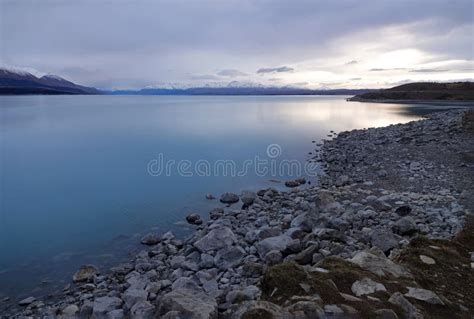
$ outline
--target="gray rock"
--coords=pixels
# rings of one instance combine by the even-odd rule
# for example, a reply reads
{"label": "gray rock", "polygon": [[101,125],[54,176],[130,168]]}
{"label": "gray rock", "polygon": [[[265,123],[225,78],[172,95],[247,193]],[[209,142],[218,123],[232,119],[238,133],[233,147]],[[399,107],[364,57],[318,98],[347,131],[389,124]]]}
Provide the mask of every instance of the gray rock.
{"label": "gray rock", "polygon": [[203,222],[199,214],[195,213],[191,213],[186,216],[186,220],[189,224],[196,225],[201,225]]}
{"label": "gray rock", "polygon": [[288,311],[277,305],[267,301],[245,301],[231,309],[231,314],[230,319],[235,319],[250,318],[258,314],[263,314],[262,318],[283,319],[294,318]]}
{"label": "gray rock", "polygon": [[362,268],[372,272],[380,276],[384,276],[389,273],[395,277],[412,277],[411,273],[403,267],[395,263],[389,259],[384,256],[381,251],[380,254],[376,254],[372,251],[362,251],[358,253],[351,259],[349,261],[360,266]]}
{"label": "gray rock", "polygon": [[132,308],[133,305],[138,302],[142,302],[147,301],[148,293],[148,292],[143,289],[137,289],[133,287],[129,287],[123,294],[122,297],[128,309]]}
{"label": "gray rock", "polygon": [[161,240],[161,238],[158,234],[152,233],[148,233],[141,239],[141,243],[145,245],[154,245],[158,244]]}
{"label": "gray rock", "polygon": [[385,253],[387,253],[394,248],[398,247],[399,240],[397,239],[391,231],[381,230],[376,230],[372,232],[371,237],[371,242],[372,246],[378,247],[380,249]]}
{"label": "gray rock", "polygon": [[226,301],[231,304],[235,303],[239,303],[243,301],[248,301],[257,299],[260,295],[260,289],[253,285],[249,285],[251,286],[248,286],[243,289],[230,291],[226,296]]}
{"label": "gray rock", "polygon": [[78,306],[74,304],[72,304],[65,307],[61,310],[61,314],[64,316],[68,317],[72,317],[76,315],[79,311],[80,310]]}
{"label": "gray rock", "polygon": [[230,245],[234,244],[236,242],[236,238],[234,234],[230,228],[226,227],[217,227],[212,230],[205,236],[194,243],[194,246],[202,252],[207,252],[213,250],[217,250]]}
{"label": "gray rock", "polygon": [[256,193],[251,191],[243,191],[241,195],[240,199],[243,203],[247,207],[252,205],[254,202],[256,198]]}
{"label": "gray rock", "polygon": [[80,268],[73,276],[73,281],[76,282],[81,282],[92,281],[94,277],[99,273],[98,268],[93,265],[84,265],[80,267]]}
{"label": "gray rock", "polygon": [[266,264],[271,266],[282,262],[283,257],[281,252],[277,250],[271,250],[265,255],[264,259]]}
{"label": "gray rock", "polygon": [[188,277],[181,277],[176,280],[172,285],[172,290],[175,291],[188,291],[192,293],[194,292],[198,292],[202,291],[201,287],[199,286],[197,282]]}
{"label": "gray rock", "polygon": [[116,309],[111,311],[110,311],[106,314],[106,318],[109,319],[120,319],[124,318],[124,313],[123,309]]}
{"label": "gray rock", "polygon": [[130,317],[133,319],[151,319],[155,318],[155,307],[148,302],[146,301],[142,301],[135,303],[135,304],[131,309],[130,313]]}
{"label": "gray rock", "polygon": [[268,252],[272,250],[284,251],[287,247],[292,241],[291,237],[288,236],[284,234],[283,234],[279,236],[271,237],[267,238],[257,243],[256,246],[258,252],[261,258],[263,259]]}
{"label": "gray rock", "polygon": [[443,301],[433,292],[432,291],[420,288],[410,287],[406,287],[410,290],[404,296],[408,297],[423,301],[431,304],[444,305]]}
{"label": "gray rock", "polygon": [[242,259],[245,254],[245,250],[239,246],[229,246],[219,250],[216,254],[214,261],[215,265],[221,269],[225,269],[232,268],[236,266],[240,263]]}
{"label": "gray rock", "polygon": [[396,292],[390,297],[388,301],[393,304],[398,306],[403,309],[407,318],[410,319],[423,319],[423,316],[419,310],[405,298],[403,296],[400,292]]}
{"label": "gray rock", "polygon": [[371,279],[366,277],[361,280],[357,281],[352,284],[351,289],[354,294],[359,297],[360,296],[368,294],[371,294],[378,291],[386,291],[386,289],[384,285],[376,282]]}
{"label": "gray rock", "polygon": [[159,314],[164,315],[173,310],[178,316],[178,318],[195,319],[217,319],[217,304],[215,299],[203,293],[193,293],[185,290],[185,291],[177,290],[179,291],[173,291],[163,296],[160,305]]}
{"label": "gray rock", "polygon": [[418,228],[415,222],[412,217],[406,216],[397,221],[393,226],[393,231],[398,234],[403,236],[404,235],[411,235],[418,231]]}
{"label": "gray rock", "polygon": [[350,179],[349,176],[345,175],[340,175],[336,180],[335,184],[338,188],[339,187],[346,185],[350,183]]}
{"label": "gray rock", "polygon": [[239,196],[233,193],[230,193],[228,192],[221,195],[220,200],[222,203],[230,204],[235,203],[239,201]]}
{"label": "gray rock", "polygon": [[299,215],[291,221],[290,227],[294,228],[298,228],[304,231],[305,232],[311,232],[313,228],[316,224],[316,217],[314,212],[306,212],[304,213]]}
{"label": "gray rock", "polygon": [[18,304],[18,305],[22,306],[26,306],[36,301],[36,298],[35,298],[31,296],[29,297],[28,297],[19,301]]}
{"label": "gray rock", "polygon": [[223,216],[224,212],[224,209],[219,207],[220,208],[215,208],[209,212],[209,215],[212,220],[215,220]]}
{"label": "gray rock", "polygon": [[436,261],[432,258],[424,255],[420,255],[419,257],[420,259],[423,263],[431,265],[436,264]]}
{"label": "gray rock", "polygon": [[304,265],[311,264],[313,260],[313,255],[318,252],[318,246],[316,245],[312,245],[300,252],[294,257],[294,261],[298,263],[299,264]]}
{"label": "gray rock", "polygon": [[93,307],[93,316],[95,319],[99,319],[105,318],[107,317],[107,313],[113,310],[118,309],[122,306],[123,303],[121,299],[117,297],[113,297],[105,296],[103,297],[99,297],[94,300]]}
{"label": "gray rock", "polygon": [[397,315],[393,310],[389,309],[379,309],[374,311],[375,317],[377,319],[398,319],[398,317]]}

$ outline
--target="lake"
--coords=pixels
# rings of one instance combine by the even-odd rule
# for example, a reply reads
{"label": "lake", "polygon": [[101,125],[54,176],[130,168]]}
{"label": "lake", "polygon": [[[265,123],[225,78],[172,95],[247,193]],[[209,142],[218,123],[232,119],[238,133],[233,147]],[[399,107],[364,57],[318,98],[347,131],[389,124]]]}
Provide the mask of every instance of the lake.
{"label": "lake", "polygon": [[0,100],[1,155],[0,176],[0,296],[29,296],[64,287],[81,264],[94,263],[104,270],[111,265],[140,249],[139,240],[143,234],[152,230],[164,233],[170,229],[184,237],[191,228],[182,222],[189,212],[196,212],[205,217],[212,207],[221,206],[218,201],[205,199],[208,193],[218,197],[224,192],[269,187],[286,188],[280,181],[303,176],[313,183],[317,182],[318,167],[307,162],[318,143],[331,132],[401,123],[420,118],[413,109],[421,106],[347,102],[343,96],[2,96]]}

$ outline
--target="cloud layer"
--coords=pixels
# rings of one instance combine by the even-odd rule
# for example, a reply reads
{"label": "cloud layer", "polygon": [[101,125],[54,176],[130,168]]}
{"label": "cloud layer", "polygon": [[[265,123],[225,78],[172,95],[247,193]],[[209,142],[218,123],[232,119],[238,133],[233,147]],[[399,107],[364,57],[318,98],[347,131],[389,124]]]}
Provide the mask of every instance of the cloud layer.
{"label": "cloud layer", "polygon": [[203,84],[210,81],[221,82],[237,79],[267,84],[276,83],[287,85],[306,83],[306,87],[322,87],[329,82],[338,87],[378,87],[405,80],[445,80],[471,77],[473,66],[474,13],[472,0],[420,0],[416,1],[366,0],[317,1],[311,0],[252,1],[248,0],[210,1],[134,1],[130,0],[102,1],[83,0],[71,1],[48,0],[40,1],[28,0],[20,1],[0,0],[0,41],[1,63],[34,68],[43,72],[55,73],[83,84],[107,88],[135,88],[162,83]]}

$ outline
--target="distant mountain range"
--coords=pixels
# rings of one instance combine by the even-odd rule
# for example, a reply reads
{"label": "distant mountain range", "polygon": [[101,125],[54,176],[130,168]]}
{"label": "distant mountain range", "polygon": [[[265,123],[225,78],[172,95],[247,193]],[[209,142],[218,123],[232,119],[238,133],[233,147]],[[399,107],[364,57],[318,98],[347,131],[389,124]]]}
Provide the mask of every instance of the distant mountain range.
{"label": "distant mountain range", "polygon": [[45,75],[41,77],[38,77],[28,72],[17,70],[13,70],[2,68],[0,68],[0,95],[14,95],[37,94],[46,94],[50,95],[65,94],[100,94],[101,92],[95,88],[78,85],[55,75]]}
{"label": "distant mountain range", "polygon": [[139,90],[124,90],[108,91],[103,93],[115,95],[352,95],[365,93],[372,90],[330,89],[319,90],[290,87],[267,87],[263,86],[245,87],[227,86],[229,87],[202,87],[180,88],[147,88]]}
{"label": "distant mountain range", "polygon": [[284,86],[280,87],[272,86],[265,86],[253,83],[241,83],[231,82],[225,85],[220,84],[197,87],[177,88],[173,87],[153,88],[145,88],[137,90],[101,90],[94,88],[79,85],[58,76],[49,74],[40,77],[36,76],[29,72],[17,69],[0,68],[0,95],[11,95],[42,94],[47,95],[70,94],[96,94],[119,95],[353,95],[369,92],[372,90],[328,89],[321,89],[317,90]]}
{"label": "distant mountain range", "polygon": [[351,101],[385,102],[398,101],[452,101],[474,101],[474,82],[457,82],[447,83],[425,82],[417,82],[398,86],[388,89],[372,91],[359,94],[349,99]]}

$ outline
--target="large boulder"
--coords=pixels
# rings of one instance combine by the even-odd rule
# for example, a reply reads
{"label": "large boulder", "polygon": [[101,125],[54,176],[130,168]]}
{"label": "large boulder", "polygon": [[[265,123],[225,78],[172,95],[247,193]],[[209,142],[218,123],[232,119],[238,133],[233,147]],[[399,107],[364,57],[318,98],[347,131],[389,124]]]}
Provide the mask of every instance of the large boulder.
{"label": "large boulder", "polygon": [[219,227],[214,229],[213,229],[206,235],[194,243],[194,246],[202,252],[205,252],[213,250],[217,250],[227,246],[233,245],[236,241],[236,237],[230,228],[226,227]]}
{"label": "large boulder", "polygon": [[123,303],[121,299],[117,297],[113,297],[105,296],[103,297],[99,297],[94,300],[93,307],[93,311],[92,316],[94,319],[98,319],[107,318],[107,313],[116,309],[122,308],[121,307]]}
{"label": "large boulder", "polygon": [[424,317],[420,311],[412,304],[405,298],[403,296],[400,292],[396,292],[390,297],[388,301],[393,304],[399,306],[405,312],[406,318],[413,319],[423,319]]}
{"label": "large boulder", "polygon": [[177,290],[166,294],[161,300],[159,312],[160,315],[164,316],[168,313],[171,312],[179,318],[194,319],[216,319],[218,313],[216,300],[203,293],[192,292],[187,290]]}
{"label": "large boulder", "polygon": [[268,252],[272,250],[284,251],[293,240],[292,239],[292,238],[285,234],[281,235],[267,238],[257,243],[256,246],[258,252],[261,258],[263,259]]}
{"label": "large boulder", "polygon": [[151,319],[155,318],[155,308],[153,305],[146,301],[142,301],[135,303],[135,305],[131,308],[130,313],[130,318],[133,319]]}
{"label": "large boulder", "polygon": [[368,251],[362,251],[356,254],[353,258],[349,259],[349,261],[355,264],[364,269],[374,273],[380,276],[385,276],[387,273],[395,277],[412,277],[411,273],[403,267],[395,263],[386,257],[382,252],[378,253],[373,250]]}
{"label": "large boulder", "polygon": [[410,287],[406,287],[410,290],[404,295],[407,297],[413,298],[422,301],[432,304],[440,305],[444,305],[443,301],[433,292],[432,291],[420,288]]}
{"label": "large boulder", "polygon": [[394,232],[398,234],[403,236],[406,235],[411,235],[417,232],[418,228],[413,218],[409,216],[405,216],[396,222],[392,227]]}
{"label": "large boulder", "polygon": [[236,266],[240,263],[242,259],[245,255],[245,250],[239,246],[229,246],[221,249],[217,252],[214,261],[215,265],[221,269],[225,269],[232,268]]}
{"label": "large boulder", "polygon": [[381,230],[376,230],[372,232],[371,237],[371,242],[372,246],[378,247],[380,249],[385,253],[389,253],[392,249],[398,247],[399,241],[394,235],[391,231]]}
{"label": "large boulder", "polygon": [[186,216],[186,220],[189,224],[196,225],[201,225],[203,222],[199,214],[195,213],[191,213]]}
{"label": "large boulder", "polygon": [[380,283],[376,282],[371,279],[366,277],[353,283],[351,289],[353,293],[357,296],[360,296],[374,293],[378,291],[386,291],[386,289],[384,285]]}
{"label": "large boulder", "polygon": [[158,244],[161,240],[161,238],[158,234],[152,233],[148,233],[141,239],[141,243],[145,245],[154,245]]}

